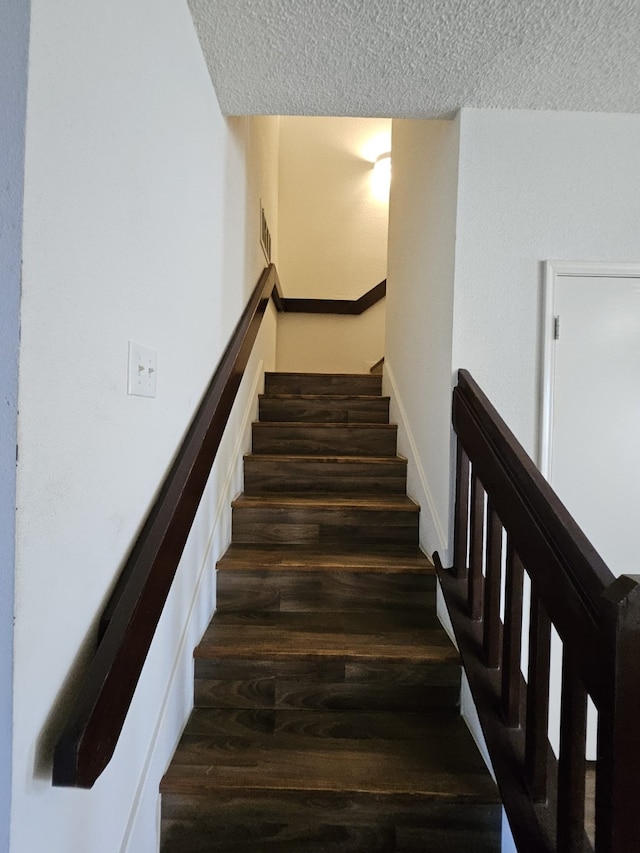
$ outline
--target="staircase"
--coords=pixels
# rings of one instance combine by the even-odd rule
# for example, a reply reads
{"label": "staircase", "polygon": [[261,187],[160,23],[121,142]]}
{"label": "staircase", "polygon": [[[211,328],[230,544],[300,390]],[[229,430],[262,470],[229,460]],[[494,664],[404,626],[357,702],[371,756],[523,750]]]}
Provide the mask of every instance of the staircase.
{"label": "staircase", "polygon": [[396,427],[388,423],[389,400],[381,396],[381,376],[367,375],[267,374],[258,421],[253,428],[253,452],[245,457],[245,492],[233,502],[233,543],[218,564],[218,609],[195,654],[195,707],[162,784],[162,853],[452,853],[496,853],[500,848],[500,803],[494,785],[459,714],[460,666],[457,654],[435,617],[435,571],[418,547],[419,508],[406,494],[406,460],[396,455]]}

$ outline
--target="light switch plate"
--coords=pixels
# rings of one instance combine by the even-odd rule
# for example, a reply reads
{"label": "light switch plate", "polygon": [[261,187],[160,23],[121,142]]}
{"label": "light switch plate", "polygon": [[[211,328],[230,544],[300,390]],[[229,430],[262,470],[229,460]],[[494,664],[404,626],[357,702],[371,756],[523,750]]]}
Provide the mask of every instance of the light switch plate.
{"label": "light switch plate", "polygon": [[157,353],[153,350],[129,340],[128,379],[128,394],[147,397],[156,397],[157,360]]}

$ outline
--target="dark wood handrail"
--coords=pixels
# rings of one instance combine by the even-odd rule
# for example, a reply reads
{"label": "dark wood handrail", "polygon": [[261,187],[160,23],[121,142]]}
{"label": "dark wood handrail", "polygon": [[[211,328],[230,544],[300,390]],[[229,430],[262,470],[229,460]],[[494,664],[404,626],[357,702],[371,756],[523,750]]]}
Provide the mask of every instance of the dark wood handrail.
{"label": "dark wood handrail", "polygon": [[[598,708],[598,757],[595,767],[595,853],[636,853],[640,848],[640,811],[634,803],[640,781],[640,746],[636,731],[640,700],[640,578],[613,575],[468,372],[460,370],[453,400],[453,425],[457,434],[456,499],[453,570],[443,570],[437,554],[433,555],[511,828],[519,853],[579,853],[593,849],[585,836],[586,724],[587,694]],[[552,625],[563,643],[559,757],[555,757],[548,740],[550,641]],[[520,669],[525,606],[529,607],[528,662],[525,679]],[[523,601],[523,577],[530,577],[530,603]]]}
{"label": "dark wood handrail", "polygon": [[90,788],[108,763],[114,751],[155,631],[213,463],[263,316],[270,297],[277,291],[278,279],[275,265],[270,265],[263,273],[236,328],[188,430],[182,445],[161,487],[157,498],[132,549],[103,617],[98,646],[81,683],[73,710],[54,751],[53,785]]}
{"label": "dark wood handrail", "polygon": [[275,300],[277,310],[288,313],[302,313],[348,315],[359,315],[378,302],[386,296],[386,279],[376,285],[361,297],[355,300],[337,299],[325,299],[284,297],[280,292]]}

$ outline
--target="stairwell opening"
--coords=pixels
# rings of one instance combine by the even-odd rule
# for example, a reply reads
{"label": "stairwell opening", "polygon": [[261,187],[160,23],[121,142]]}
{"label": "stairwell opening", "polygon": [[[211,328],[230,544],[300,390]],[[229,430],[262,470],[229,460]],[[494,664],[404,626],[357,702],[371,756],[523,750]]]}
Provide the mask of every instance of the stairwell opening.
{"label": "stairwell opening", "polygon": [[[377,157],[391,149],[391,119],[283,116],[279,120],[279,139],[277,210],[265,211],[272,230],[277,233],[273,252],[285,298],[350,301],[359,299],[387,277],[388,191],[374,168]],[[356,316],[332,313],[286,313],[279,316],[276,363],[278,371],[366,372],[384,356],[385,299]]]}

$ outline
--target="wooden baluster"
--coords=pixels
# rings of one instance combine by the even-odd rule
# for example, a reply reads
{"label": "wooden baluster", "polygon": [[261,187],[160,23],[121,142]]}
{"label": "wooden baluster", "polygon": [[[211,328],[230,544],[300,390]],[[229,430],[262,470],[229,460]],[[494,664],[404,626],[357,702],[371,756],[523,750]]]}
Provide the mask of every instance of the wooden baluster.
{"label": "wooden baluster", "polygon": [[457,442],[456,475],[455,522],[454,531],[454,572],[456,577],[461,580],[468,580],[468,566],[467,562],[468,554],[469,520],[469,474],[470,470],[469,459],[458,437]]}
{"label": "wooden baluster", "polygon": [[501,664],[501,633],[500,610],[502,566],[502,525],[493,507],[490,497],[487,508],[487,552],[484,603],[483,647],[486,666],[491,669],[499,668]]}
{"label": "wooden baluster", "polygon": [[586,762],[585,751],[587,719],[587,694],[566,647],[563,652],[560,736],[560,751],[558,767],[557,836],[557,849],[563,853],[583,853],[585,838],[585,784]]}
{"label": "wooden baluster", "polygon": [[598,758],[596,770],[596,818],[595,847],[596,853],[637,853],[640,849],[640,810],[638,800],[638,781],[640,777],[640,738],[638,734],[638,707],[640,692],[640,576],[622,576],[614,581],[603,594],[605,629],[603,633],[603,653],[608,661],[607,672],[609,678],[603,692],[606,699],[598,705]]}
{"label": "wooden baluster", "polygon": [[529,660],[527,694],[525,752],[525,768],[532,797],[537,802],[546,802],[547,798],[548,720],[549,714],[549,682],[551,625],[548,615],[536,593],[532,589],[531,600],[529,640]]}
{"label": "wooden baluster", "polygon": [[521,724],[521,688],[522,682],[521,669],[523,590],[524,572],[522,564],[508,537],[507,539],[504,629],[503,634],[502,685],[502,707],[506,726],[519,728]]}
{"label": "wooden baluster", "polygon": [[472,470],[471,485],[470,549],[470,559],[468,593],[469,618],[473,620],[481,620],[483,611],[483,596],[484,578],[482,570],[483,560],[484,532],[484,514],[485,492],[477,476]]}

